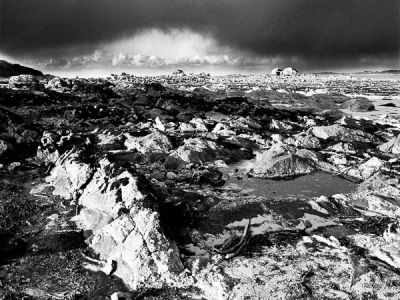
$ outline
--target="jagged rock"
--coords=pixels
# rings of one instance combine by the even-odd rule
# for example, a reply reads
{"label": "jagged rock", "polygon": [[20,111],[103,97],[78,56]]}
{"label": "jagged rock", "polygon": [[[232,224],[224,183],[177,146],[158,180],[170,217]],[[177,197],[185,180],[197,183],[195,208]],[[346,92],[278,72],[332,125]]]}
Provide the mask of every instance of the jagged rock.
{"label": "jagged rock", "polygon": [[36,82],[35,76],[31,75],[17,75],[19,76],[14,76],[10,77],[9,81],[9,85],[11,88],[15,88],[30,87]]}
{"label": "jagged rock", "polygon": [[168,137],[164,134],[158,131],[155,131],[150,134],[145,136],[139,137],[135,137],[129,134],[125,134],[126,139],[124,143],[128,150],[131,150],[135,149],[141,153],[148,155],[152,158],[156,159],[166,154],[171,151],[173,147]]}
{"label": "jagged rock", "polygon": [[318,138],[309,133],[302,132],[286,139],[285,143],[299,147],[307,149],[319,149],[321,148],[321,144]]}
{"label": "jagged rock", "polygon": [[294,150],[281,144],[276,144],[268,150],[258,155],[255,161],[254,166],[252,169],[251,174],[258,177],[267,178],[282,178],[303,175],[308,174],[316,170],[314,162],[309,158],[296,154]]}
{"label": "jagged rock", "polygon": [[180,133],[181,132],[183,133],[188,132],[194,132],[196,131],[195,127],[190,124],[181,122],[179,126]]}
{"label": "jagged rock", "polygon": [[375,110],[375,107],[373,103],[369,99],[362,97],[358,97],[348,100],[342,104],[342,108],[345,109],[349,109],[350,111],[359,112],[363,112]]}
{"label": "jagged rock", "polygon": [[372,176],[360,184],[359,184],[358,188],[358,192],[363,192],[379,190],[386,187],[392,186],[396,186],[400,183],[398,178],[391,178],[388,176],[382,174],[378,172]]}
{"label": "jagged rock", "polygon": [[38,146],[38,147],[35,160],[40,164],[48,165],[54,163],[60,158],[60,154],[58,150],[53,148],[45,147]]}
{"label": "jagged rock", "polygon": [[[334,200],[355,208],[358,210],[362,210],[367,212],[367,214],[372,212],[391,217],[400,217],[400,190],[397,185],[385,185],[381,183],[379,189],[377,185],[377,187],[373,189],[361,188],[358,192],[350,194],[344,195],[342,194],[334,195]],[[369,184],[370,187],[374,185]]]}
{"label": "jagged rock", "polygon": [[59,77],[55,77],[48,81],[48,82],[46,86],[44,87],[47,89],[56,90],[61,89],[67,87],[67,82]]}
{"label": "jagged rock", "polygon": [[395,154],[400,154],[400,133],[399,135],[393,138],[387,142],[379,146],[378,149],[383,152]]}
{"label": "jagged rock", "polygon": [[12,150],[13,148],[11,144],[5,141],[1,140],[0,141],[0,157],[5,153]]}
{"label": "jagged rock", "polygon": [[333,145],[326,148],[326,150],[333,151],[339,153],[351,154],[355,154],[356,152],[354,146],[348,143],[339,142],[339,143]]}
{"label": "jagged rock", "polygon": [[399,248],[400,240],[400,233],[398,229],[392,229],[392,224],[389,224],[388,229],[384,232],[382,236],[378,236],[369,234],[359,234],[349,237],[355,245],[359,247],[367,250],[368,255],[377,258],[382,261],[392,266],[397,269],[400,268],[400,252]]}
{"label": "jagged rock", "polygon": [[289,131],[293,129],[293,126],[285,122],[273,119],[271,122],[270,127],[270,129],[272,129],[283,132],[285,131]]}
{"label": "jagged rock", "polygon": [[118,291],[120,292],[116,292],[111,295],[111,300],[131,300],[133,299],[132,295],[128,292],[122,292]]}
{"label": "jagged rock", "polygon": [[245,117],[239,117],[239,118],[231,120],[229,123],[231,127],[236,129],[237,130],[247,131],[257,129],[261,129],[262,127],[260,124],[251,118],[249,117],[243,118]]}
{"label": "jagged rock", "polygon": [[182,165],[192,163],[196,163],[203,164],[215,160],[221,150],[216,143],[211,141],[199,138],[189,138],[184,141],[184,145],[181,146],[172,152],[171,153],[164,164],[166,168],[171,169],[175,169]]}
{"label": "jagged rock", "polygon": [[[92,179],[85,189],[78,202],[86,209],[84,219],[75,218],[80,226],[84,226],[84,230],[94,230],[94,234],[89,238],[89,245],[103,260],[116,262],[117,268],[114,274],[122,279],[131,289],[154,288],[161,288],[166,284],[174,281],[176,276],[184,269],[179,258],[179,252],[175,244],[166,237],[161,226],[157,203],[143,177],[137,176],[126,170],[121,172],[112,170],[113,166],[104,158]],[[100,228],[97,222],[99,218],[88,219],[88,210],[103,213],[101,220],[105,225]]]}
{"label": "jagged rock", "polygon": [[355,129],[350,129],[336,124],[333,125],[312,127],[312,132],[316,137],[322,140],[333,140],[337,141],[356,142],[363,142],[367,143],[376,141],[376,138],[372,135],[363,131]]}
{"label": "jagged rock", "polygon": [[363,163],[357,167],[355,167],[341,171],[351,178],[357,179],[359,180],[363,180],[367,179],[379,171],[385,164],[383,161],[376,157],[374,157]]}
{"label": "jagged rock", "polygon": [[207,126],[203,120],[204,119],[198,118],[194,118],[189,122],[196,128],[194,129],[198,132],[208,132]]}
{"label": "jagged rock", "polygon": [[205,116],[208,117],[206,118],[215,122],[219,122],[228,121],[230,120],[230,117],[224,114],[219,112],[209,111],[210,112],[206,112]]}
{"label": "jagged rock", "polygon": [[234,130],[233,130],[227,125],[222,123],[218,123],[212,131],[212,133],[223,136],[231,136],[236,134]]}
{"label": "jagged rock", "polygon": [[55,166],[52,170],[50,176],[46,177],[46,182],[50,183],[54,188],[53,195],[57,195],[62,197],[66,199],[72,199],[75,195],[77,191],[88,182],[92,175],[94,171],[93,167],[89,164],[81,161],[80,156],[81,152],[72,152],[72,150],[63,154],[57,161]]}
{"label": "jagged rock", "polygon": [[348,163],[348,159],[347,161],[346,155],[339,153],[337,154],[335,154],[328,158],[327,160],[335,165],[347,165]]}
{"label": "jagged rock", "polygon": [[164,124],[160,119],[161,118],[157,117],[156,118],[154,121],[154,128],[159,130],[161,131],[165,131],[166,129],[166,128]]}
{"label": "jagged rock", "polygon": [[96,137],[98,141],[96,145],[105,150],[119,150],[123,149],[122,137],[121,135],[117,135],[104,133],[99,133]]}

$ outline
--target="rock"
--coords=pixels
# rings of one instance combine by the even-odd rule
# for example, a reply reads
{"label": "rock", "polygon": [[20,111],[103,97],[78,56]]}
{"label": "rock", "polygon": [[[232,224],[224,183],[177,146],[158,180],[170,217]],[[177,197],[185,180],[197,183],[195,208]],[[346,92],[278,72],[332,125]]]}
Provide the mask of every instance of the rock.
{"label": "rock", "polygon": [[194,132],[196,131],[195,127],[190,124],[186,123],[182,123],[182,121],[179,126],[179,131],[183,133],[190,132]]}
{"label": "rock", "polygon": [[9,164],[8,169],[10,171],[14,171],[20,168],[21,166],[22,168],[22,163],[20,162],[13,162]]}
{"label": "rock", "polygon": [[156,117],[154,125],[154,129],[155,128],[161,131],[165,131],[166,129],[165,125],[164,124],[160,119],[159,117]]}
{"label": "rock", "polygon": [[343,171],[348,177],[362,181],[367,179],[380,170],[385,164],[383,161],[378,158],[374,157],[356,167],[351,168],[344,171]]}
{"label": "rock", "polygon": [[173,147],[168,137],[164,134],[158,131],[155,131],[150,134],[145,136],[139,137],[135,137],[129,134],[125,134],[126,139],[124,143],[128,150],[132,150],[135,149],[141,153],[148,155],[153,159],[157,159],[161,157],[171,151]]}
{"label": "rock", "polygon": [[307,149],[319,149],[321,148],[321,144],[318,138],[311,134],[309,133],[304,132],[297,134],[285,140],[285,143],[299,147]]}
{"label": "rock", "polygon": [[270,129],[276,130],[281,132],[284,131],[288,131],[293,130],[293,126],[285,122],[273,119],[271,122],[270,127]]}
{"label": "rock", "polygon": [[328,157],[328,161],[335,165],[347,165],[348,163],[348,159],[347,161],[346,155],[338,153],[333,155],[329,158]]}
{"label": "rock", "polygon": [[47,182],[54,186],[53,195],[57,195],[62,197],[66,199],[71,199],[75,194],[82,186],[86,184],[93,174],[94,170],[92,166],[88,163],[82,162],[80,156],[81,152],[76,152],[68,151],[61,156],[52,170],[50,176],[46,177],[46,182]]}
{"label": "rock", "polygon": [[122,136],[109,133],[101,133],[96,136],[97,141],[98,139],[97,146],[103,149],[108,151],[113,150],[119,150],[123,149]]}
{"label": "rock", "polygon": [[370,134],[357,129],[350,129],[337,124],[326,126],[317,126],[312,128],[313,135],[322,140],[346,141],[347,142],[366,142],[364,143],[376,142],[376,138]]}
{"label": "rock", "polygon": [[339,153],[351,154],[355,154],[356,152],[354,146],[348,143],[339,142],[339,143],[333,145],[326,148],[326,150],[333,151]]}
{"label": "rock", "polygon": [[388,176],[382,174],[378,172],[360,184],[359,185],[357,190],[360,192],[374,191],[378,190],[392,186],[396,186],[400,183],[398,178],[391,178]]}
{"label": "rock", "polygon": [[222,123],[218,123],[212,131],[214,134],[228,137],[229,136],[236,135],[236,132],[230,128],[231,127],[227,125]]}
{"label": "rock", "polygon": [[254,163],[254,167],[250,173],[255,176],[265,178],[282,178],[303,175],[308,174],[316,170],[314,163],[311,159],[297,155],[294,150],[281,144],[276,144],[268,150],[258,155]]}
{"label": "rock", "polygon": [[0,157],[4,154],[8,152],[13,150],[13,146],[9,143],[5,141],[1,140],[0,141]]}
{"label": "rock", "polygon": [[[157,199],[155,199],[144,177],[134,175],[127,170],[113,171],[113,166],[104,158],[89,184],[88,184],[79,200],[80,204],[87,210],[98,211],[109,216],[113,220],[100,228],[98,223],[89,224],[84,222],[77,223],[85,225],[84,230],[96,230],[89,240],[89,245],[99,256],[101,260],[116,262],[117,268],[114,274],[122,279],[132,289],[155,288],[162,288],[165,284],[173,282],[175,278],[183,269],[179,256],[179,252],[175,244],[166,237],[161,226]],[[92,221],[96,222],[96,217]]]}
{"label": "rock", "polygon": [[46,86],[44,87],[47,89],[54,90],[58,90],[67,87],[67,82],[59,77],[55,77],[48,81],[48,82]]}
{"label": "rock", "polygon": [[27,75],[23,74],[24,75],[19,75],[10,77],[9,82],[9,84],[10,88],[14,88],[31,87],[36,81],[35,76],[31,75]]}
{"label": "rock", "polygon": [[195,128],[196,132],[208,132],[207,126],[206,125],[202,118],[193,118],[190,122]]}
{"label": "rock", "polygon": [[121,292],[120,291],[113,293],[111,296],[111,300],[131,300],[133,299],[131,293],[127,292]]}
{"label": "rock", "polygon": [[388,229],[384,232],[382,236],[378,236],[370,234],[358,234],[350,237],[351,241],[357,246],[366,249],[369,256],[372,256],[380,260],[397,269],[400,268],[400,253],[399,249],[400,237],[400,233],[398,229],[393,226],[395,224],[389,224]]}
{"label": "rock", "polygon": [[53,148],[47,148],[39,146],[38,147],[35,160],[40,164],[48,165],[53,163],[54,164],[60,158],[60,154],[58,150]]}
{"label": "rock", "polygon": [[369,99],[362,97],[358,97],[351,99],[343,103],[342,106],[343,109],[349,109],[350,111],[357,112],[363,112],[375,110],[375,106],[374,105]]}
{"label": "rock", "polygon": [[394,154],[400,154],[400,134],[398,135],[387,142],[377,147],[382,152]]}
{"label": "rock", "polygon": [[198,138],[190,138],[185,140],[183,145],[171,152],[164,165],[168,169],[175,169],[182,165],[193,163],[203,164],[215,160],[221,150],[215,142],[204,139]]}

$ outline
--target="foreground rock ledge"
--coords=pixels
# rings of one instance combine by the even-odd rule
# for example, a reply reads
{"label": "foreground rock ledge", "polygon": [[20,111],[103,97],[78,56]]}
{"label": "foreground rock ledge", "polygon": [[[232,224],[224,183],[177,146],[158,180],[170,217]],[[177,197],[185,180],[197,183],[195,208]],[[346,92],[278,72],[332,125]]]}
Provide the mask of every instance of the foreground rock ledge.
{"label": "foreground rock ledge", "polygon": [[130,288],[136,290],[152,288],[160,288],[175,281],[178,275],[183,269],[175,243],[167,238],[160,225],[160,215],[158,211],[157,199],[152,195],[144,178],[140,176],[133,175],[131,171],[116,167],[106,159],[100,161],[100,165],[91,176],[93,168],[88,164],[79,162],[79,153],[75,153],[66,158],[58,161],[51,175],[47,179],[55,188],[54,193],[68,199],[73,195],[79,193],[79,189],[84,190],[79,198],[81,210],[80,214],[74,218],[80,228],[89,230],[93,233],[88,240],[89,246],[98,254],[100,259],[106,261],[106,265],[116,264],[116,269],[114,274],[123,279]]}

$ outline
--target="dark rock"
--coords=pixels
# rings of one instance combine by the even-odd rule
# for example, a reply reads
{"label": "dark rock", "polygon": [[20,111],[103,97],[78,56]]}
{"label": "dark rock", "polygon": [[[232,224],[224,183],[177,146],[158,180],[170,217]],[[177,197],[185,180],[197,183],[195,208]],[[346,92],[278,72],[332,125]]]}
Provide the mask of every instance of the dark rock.
{"label": "dark rock", "polygon": [[43,74],[42,72],[28,67],[22,66],[18,64],[12,64],[7,62],[3,60],[0,60],[0,77],[6,77],[15,76],[23,74],[27,74],[35,76],[42,76]]}
{"label": "dark rock", "polygon": [[350,111],[357,112],[363,112],[375,110],[375,106],[374,105],[369,99],[361,97],[356,97],[343,103],[341,107],[344,109],[349,109]]}
{"label": "dark rock", "polygon": [[378,106],[389,107],[397,107],[396,104],[392,103],[391,101],[390,103],[386,103]]}

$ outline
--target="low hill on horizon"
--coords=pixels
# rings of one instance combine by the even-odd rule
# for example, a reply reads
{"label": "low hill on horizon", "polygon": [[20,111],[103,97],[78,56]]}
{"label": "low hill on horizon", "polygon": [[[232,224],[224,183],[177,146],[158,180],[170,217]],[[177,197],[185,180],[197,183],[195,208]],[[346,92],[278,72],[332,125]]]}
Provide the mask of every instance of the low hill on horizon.
{"label": "low hill on horizon", "polygon": [[43,76],[43,74],[41,71],[28,67],[17,64],[13,64],[3,60],[0,60],[0,77],[8,77],[15,76],[23,74],[26,74],[36,76]]}

